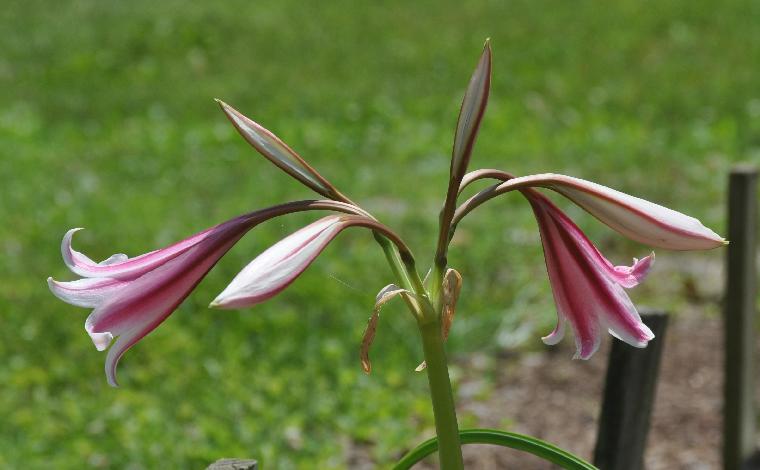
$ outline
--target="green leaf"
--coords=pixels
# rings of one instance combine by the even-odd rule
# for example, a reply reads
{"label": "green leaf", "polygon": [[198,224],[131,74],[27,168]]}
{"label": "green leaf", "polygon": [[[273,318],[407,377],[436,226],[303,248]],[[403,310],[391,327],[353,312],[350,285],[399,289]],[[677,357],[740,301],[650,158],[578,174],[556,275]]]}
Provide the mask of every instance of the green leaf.
{"label": "green leaf", "polygon": [[[510,432],[486,429],[472,429],[459,431],[461,444],[491,444],[510,448],[530,453],[569,470],[599,470],[595,467],[582,459],[554,445],[533,437]],[[395,466],[393,470],[407,470],[427,456],[433,454],[438,448],[438,439],[434,437],[424,442],[404,456]]]}

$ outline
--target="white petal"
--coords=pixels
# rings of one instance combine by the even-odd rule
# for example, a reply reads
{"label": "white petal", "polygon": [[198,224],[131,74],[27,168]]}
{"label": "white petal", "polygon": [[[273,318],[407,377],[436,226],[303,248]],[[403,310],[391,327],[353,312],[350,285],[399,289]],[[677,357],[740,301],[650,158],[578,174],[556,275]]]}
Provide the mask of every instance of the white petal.
{"label": "white petal", "polygon": [[295,280],[321,252],[326,246],[344,227],[338,216],[328,216],[290,235],[266,250],[245,267],[209,306],[220,308],[235,308],[251,306],[273,297]]}
{"label": "white petal", "polygon": [[677,250],[691,250],[712,249],[726,244],[725,240],[707,227],[703,226],[699,220],[676,211],[628,194],[585,180],[558,174],[538,174],[508,180],[499,186],[499,192],[534,186],[545,187],[559,192],[612,228],[631,239],[651,246]]}
{"label": "white petal", "polygon": [[682,250],[709,249],[724,245],[724,239],[705,226],[697,219],[665,207],[592,182],[570,177],[563,177],[571,184],[556,184],[551,187],[564,195],[614,229],[631,239],[651,246]]}
{"label": "white petal", "polygon": [[91,308],[97,307],[110,297],[114,295],[128,283],[109,278],[86,278],[68,282],[60,282],[48,277],[48,284],[52,293],[65,302],[77,306]]}
{"label": "white petal", "polygon": [[98,351],[103,351],[108,348],[109,345],[113,339],[113,335],[109,332],[93,332],[90,324],[87,321],[85,324],[85,328],[88,334],[93,342],[95,346]]}

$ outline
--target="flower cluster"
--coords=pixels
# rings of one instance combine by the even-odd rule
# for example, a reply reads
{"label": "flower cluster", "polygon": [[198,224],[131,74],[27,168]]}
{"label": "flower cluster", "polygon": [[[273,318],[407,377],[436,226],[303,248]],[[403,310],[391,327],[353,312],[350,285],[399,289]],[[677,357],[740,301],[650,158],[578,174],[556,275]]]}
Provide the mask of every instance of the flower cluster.
{"label": "flower cluster", "polygon": [[[597,350],[604,330],[635,347],[643,347],[653,338],[624,289],[630,289],[642,281],[654,263],[654,252],[628,266],[616,266],[606,259],[575,223],[537,188],[548,189],[561,194],[622,235],[649,246],[680,250],[711,249],[727,243],[719,236],[692,217],[589,181],[562,175],[544,174],[516,177],[503,171],[486,169],[466,172],[490,91],[491,49],[487,43],[466,91],[455,132],[448,191],[440,219],[439,239],[430,283],[420,281],[411,252],[395,233],[377,221],[373,216],[345,196],[271,132],[223,102],[218,103],[240,134],[259,152],[279,168],[327,199],[291,202],[236,217],[162,249],[131,258],[119,253],[97,263],[71,247],[75,228],[67,232],[62,241],[63,262],[82,279],[66,282],[47,279],[52,292],[67,303],[93,309],[84,326],[99,352],[109,348],[105,366],[108,382],[116,387],[116,366],[122,354],[169,316],[221,258],[246,233],[264,220],[298,211],[327,210],[341,213],[324,217],[278,242],[249,263],[210,305],[219,308],[245,308],[271,298],[292,283],[342,230],[353,225],[371,229],[385,251],[400,287],[392,284],[381,291],[361,349],[362,365],[369,372],[368,348],[374,336],[380,305],[400,294],[418,319],[428,318],[432,310],[446,338],[461,285],[461,276],[445,264],[450,239],[464,216],[486,201],[517,189],[528,201],[537,219],[547,269],[559,317],[556,329],[542,340],[553,345],[561,339],[568,322],[575,333],[578,358],[587,359]],[[457,198],[465,187],[484,178],[500,180],[457,206]]]}

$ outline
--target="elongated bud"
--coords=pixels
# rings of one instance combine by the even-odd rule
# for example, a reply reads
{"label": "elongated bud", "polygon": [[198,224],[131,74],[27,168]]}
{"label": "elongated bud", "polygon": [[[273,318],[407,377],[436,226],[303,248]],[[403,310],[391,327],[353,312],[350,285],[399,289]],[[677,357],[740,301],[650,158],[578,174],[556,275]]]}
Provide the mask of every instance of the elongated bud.
{"label": "elongated bud", "polygon": [[450,171],[452,179],[458,183],[466,172],[472,150],[483,115],[485,110],[489,95],[491,76],[491,53],[490,40],[486,40],[483,52],[471,78],[463,100],[458,119],[455,134]]}
{"label": "elongated bud", "polygon": [[345,228],[353,226],[361,226],[377,230],[396,243],[401,253],[411,254],[398,236],[383,225],[372,219],[357,215],[347,215],[339,216],[332,215],[323,218],[305,227],[286,237],[263,252],[246,266],[217,297],[209,307],[227,309],[249,307],[262,302],[274,296],[290,285],[297,277],[301,275],[334,238]]}
{"label": "elongated bud", "polygon": [[490,40],[486,40],[483,52],[471,78],[462,103],[455,132],[450,169],[450,177],[445,202],[440,215],[438,241],[436,249],[435,263],[440,270],[446,265],[446,256],[450,233],[450,226],[456,207],[456,200],[460,182],[466,172],[472,150],[487,103],[490,89],[491,71],[491,55]]}
{"label": "elongated bud", "polygon": [[339,191],[333,186],[292,149],[271,132],[224,102],[217,99],[218,104],[238,131],[245,139],[250,144],[261,154],[277,166],[305,185],[320,194],[331,199],[344,200]]}

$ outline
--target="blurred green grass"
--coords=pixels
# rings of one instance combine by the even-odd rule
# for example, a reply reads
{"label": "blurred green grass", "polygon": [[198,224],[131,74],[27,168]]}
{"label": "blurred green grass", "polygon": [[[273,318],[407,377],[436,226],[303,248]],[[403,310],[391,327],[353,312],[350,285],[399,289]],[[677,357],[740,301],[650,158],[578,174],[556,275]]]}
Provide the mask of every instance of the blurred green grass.
{"label": "blurred green grass", "polygon": [[[577,2],[550,1],[280,2],[78,1],[62,3],[12,0],[0,12],[0,250],[2,254],[0,365],[0,466],[7,468],[199,468],[222,456],[258,457],[266,468],[345,468],[357,447],[384,466],[433,430],[424,375],[410,373],[421,357],[413,323],[400,305],[386,307],[373,351],[375,373],[368,377],[360,371],[357,348],[376,291],[392,279],[379,251],[365,232],[346,233],[287,291],[263,306],[240,312],[210,311],[205,306],[246,262],[272,242],[314,218],[305,214],[281,219],[258,228],[234,249],[166,323],[125,355],[120,367],[121,389],[109,389],[102,372],[103,355],[96,353],[82,327],[87,311],[62,304],[46,291],[46,276],[69,280],[58,251],[61,235],[73,225],[88,228],[76,239],[79,248],[99,260],[115,252],[141,254],[250,209],[312,195],[262,160],[234,132],[211,99],[219,96],[277,133],[341,189],[399,231],[417,252],[423,266],[430,261],[437,213],[446,185],[451,138],[461,95],[485,37],[492,37],[495,57],[491,100],[472,162],[473,167],[498,167],[520,174],[555,171],[595,180],[693,214],[715,228],[722,228],[725,173],[734,160],[760,161],[759,3],[753,1]],[[464,274],[465,285],[449,351],[455,357],[516,347],[537,347],[536,330],[552,325],[554,312],[532,215],[516,197],[483,208],[462,224],[450,261]],[[627,243],[575,209],[569,209],[614,261],[621,262],[647,249]],[[660,305],[677,302],[654,281],[632,297]]]}

